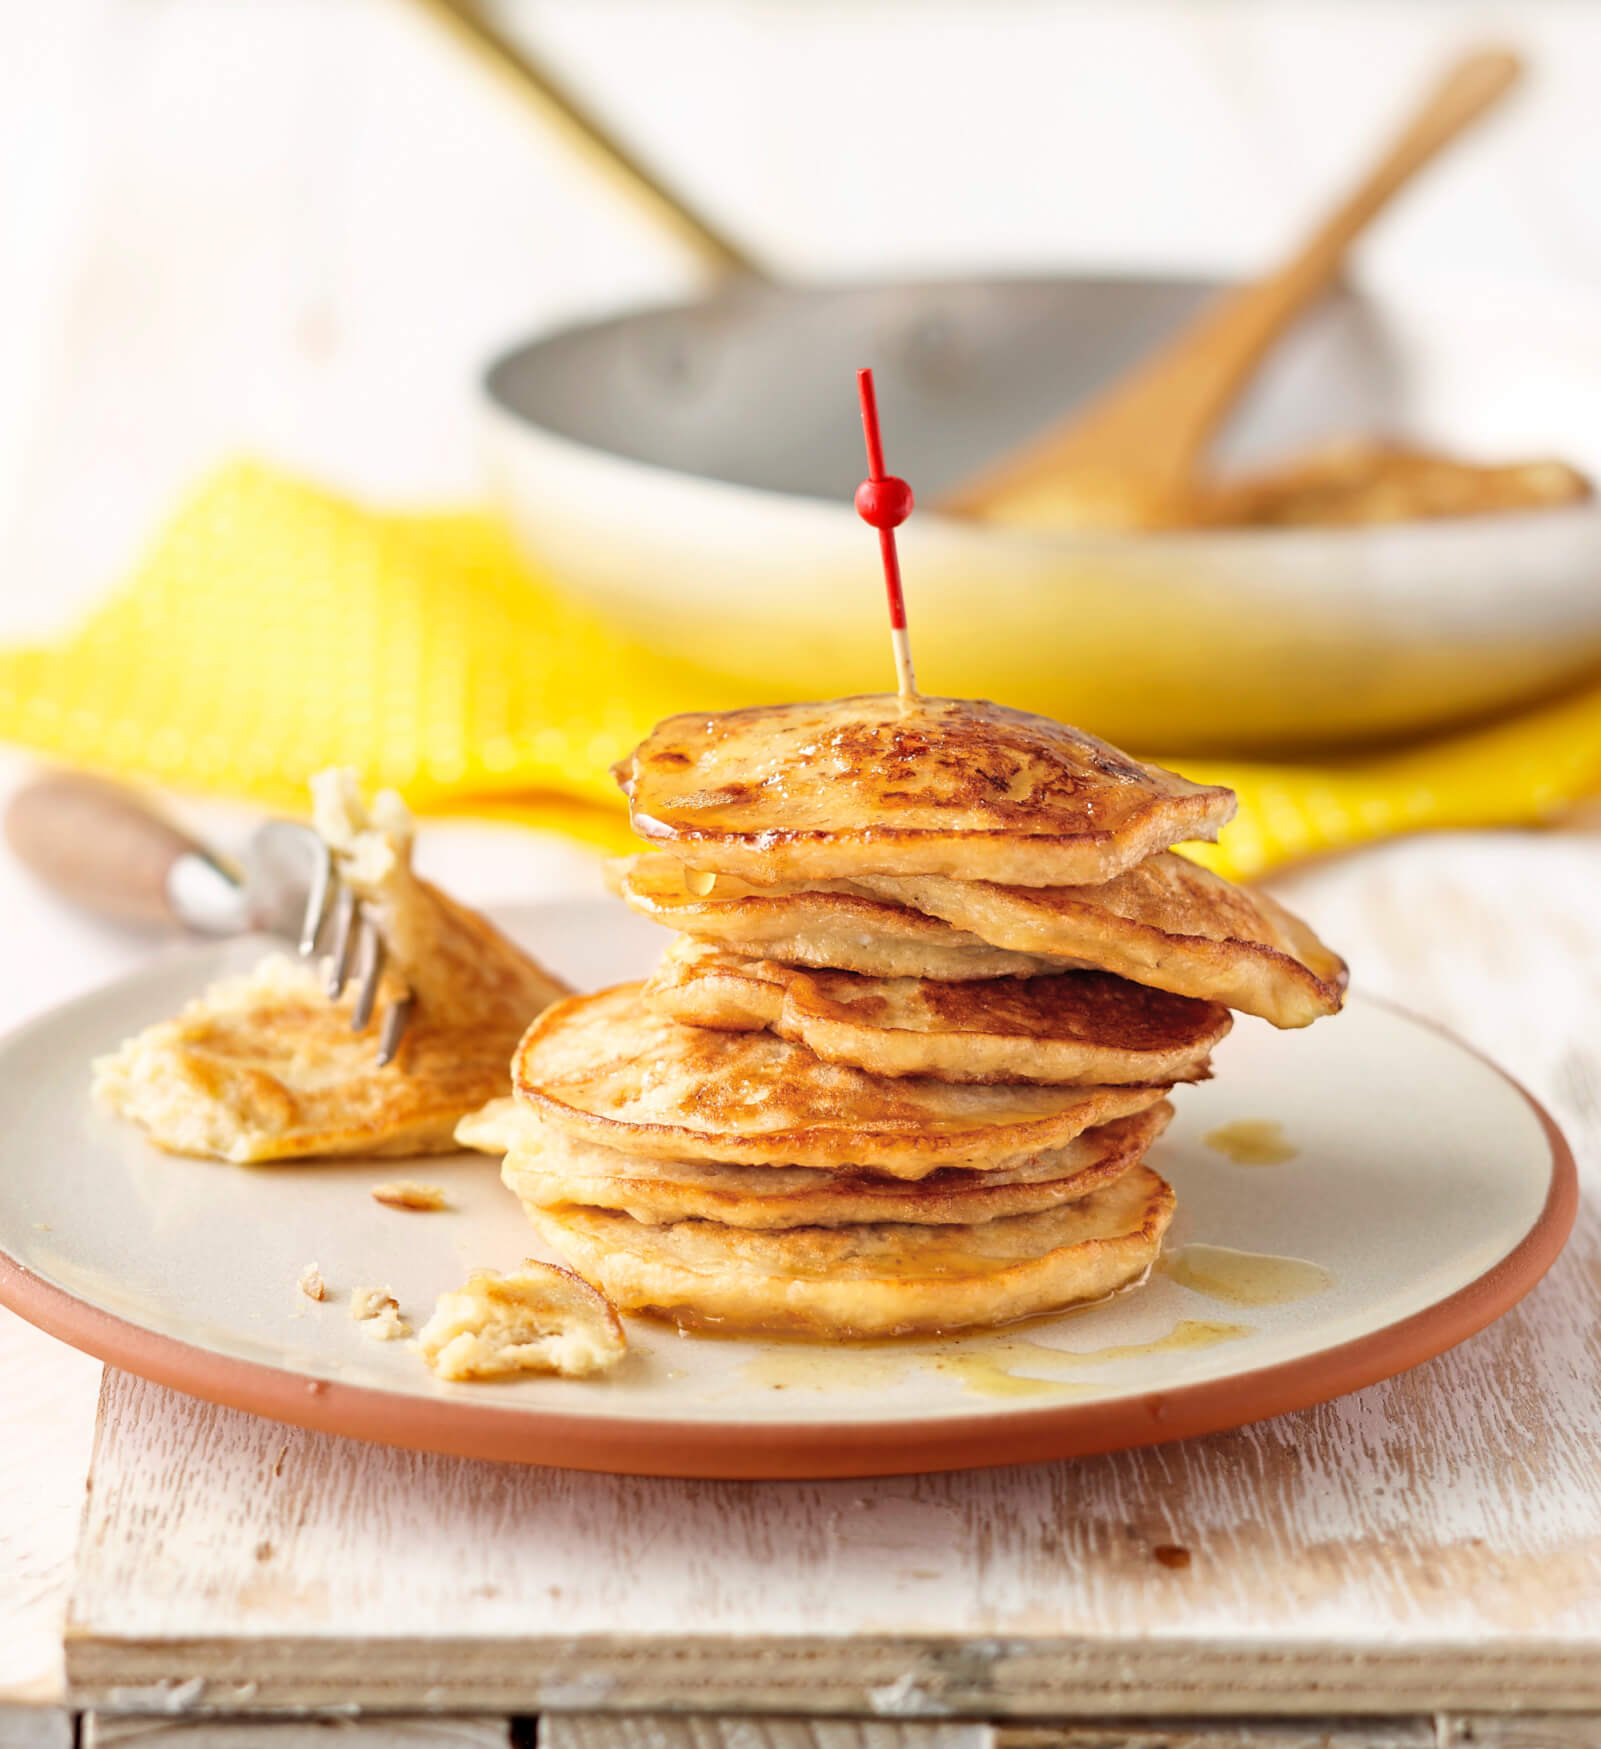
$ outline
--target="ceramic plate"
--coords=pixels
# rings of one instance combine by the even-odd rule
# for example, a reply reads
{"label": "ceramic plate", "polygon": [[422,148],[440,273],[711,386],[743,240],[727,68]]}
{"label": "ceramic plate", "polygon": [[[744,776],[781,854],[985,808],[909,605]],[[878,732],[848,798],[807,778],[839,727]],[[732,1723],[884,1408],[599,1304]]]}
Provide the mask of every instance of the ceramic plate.
{"label": "ceramic plate", "polygon": [[[51,1332],[113,1363],[194,1395],[327,1431],[473,1456],[633,1473],[749,1477],[894,1473],[1084,1454],[1222,1428],[1324,1400],[1408,1368],[1484,1327],[1531,1288],[1562,1247],[1577,1203],[1572,1159],[1550,1120],[1511,1080],[1448,1036],[1388,1006],[1356,997],[1341,1018],[1292,1034],[1243,1018],[1217,1055],[1215,1081],[1177,1091],[1178,1117],[1151,1157],[1180,1200],[1161,1268],[1146,1285],[1098,1305],[1000,1333],[860,1346],[690,1338],[647,1320],[629,1320],[630,1357],[604,1382],[545,1379],[453,1386],[436,1383],[408,1343],[373,1343],[346,1313],[353,1285],[388,1286],[414,1324],[474,1266],[508,1267],[541,1250],[487,1157],[432,1159],[416,1173],[447,1188],[450,1213],[404,1213],[374,1203],[369,1187],[408,1170],[391,1162],[241,1168],[165,1156],[88,1101],[89,1062],[146,1023],[169,1015],[211,978],[252,962],[259,942],[186,950],[42,1019],[0,1046],[0,1299]],[[555,968],[585,987],[644,973],[666,937],[607,900],[511,913],[503,923]],[[323,1304],[300,1295],[296,1277],[315,1260],[332,1290]]]}

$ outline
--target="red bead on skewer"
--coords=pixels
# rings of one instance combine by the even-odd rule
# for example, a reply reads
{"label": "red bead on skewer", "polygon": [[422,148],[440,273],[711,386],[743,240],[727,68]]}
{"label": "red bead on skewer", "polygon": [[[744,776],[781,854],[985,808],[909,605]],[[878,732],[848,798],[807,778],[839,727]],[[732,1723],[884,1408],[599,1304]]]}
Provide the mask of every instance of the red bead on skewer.
{"label": "red bead on skewer", "polygon": [[886,474],[872,370],[860,369],[857,378],[869,473],[855,493],[855,508],[864,521],[878,530],[886,587],[899,692],[903,701],[917,697],[912,664],[896,542],[894,530],[909,517],[915,505],[912,490],[905,480]]}

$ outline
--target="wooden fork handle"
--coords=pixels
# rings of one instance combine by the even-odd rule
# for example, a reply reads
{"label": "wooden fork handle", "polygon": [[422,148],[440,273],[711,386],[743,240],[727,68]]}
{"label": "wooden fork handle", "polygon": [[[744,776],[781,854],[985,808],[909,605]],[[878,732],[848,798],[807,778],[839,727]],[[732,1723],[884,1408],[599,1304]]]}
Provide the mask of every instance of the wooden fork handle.
{"label": "wooden fork handle", "polygon": [[187,855],[213,861],[204,847],[145,804],[135,792],[113,782],[60,771],[34,780],[15,793],[5,813],[4,838],[20,862],[37,878],[63,898],[112,921],[148,926],[178,926],[181,921],[168,895],[174,866]]}

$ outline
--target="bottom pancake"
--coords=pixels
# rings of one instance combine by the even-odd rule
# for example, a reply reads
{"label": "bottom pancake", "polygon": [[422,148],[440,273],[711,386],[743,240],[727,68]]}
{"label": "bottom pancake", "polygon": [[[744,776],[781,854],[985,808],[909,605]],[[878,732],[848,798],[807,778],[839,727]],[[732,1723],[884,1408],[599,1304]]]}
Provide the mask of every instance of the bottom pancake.
{"label": "bottom pancake", "polygon": [[1141,1278],[1154,1261],[1175,1206],[1170,1186],[1142,1163],[1085,1198],[1046,1211],[966,1225],[926,1226],[891,1223],[754,1232],[703,1220],[648,1226],[623,1213],[592,1208],[524,1206],[534,1227],[622,1311],[662,1315],[682,1325],[723,1331],[847,1338],[889,1337],[1003,1324],[1098,1299]]}
{"label": "bottom pancake", "polygon": [[575,1205],[625,1213],[645,1225],[703,1219],[753,1231],[887,1222],[920,1226],[976,1223],[1045,1210],[1090,1194],[1132,1167],[1166,1128],[1173,1108],[1165,1101],[1148,1110],[1087,1131],[1066,1146],[993,1172],[948,1168],[908,1182],[855,1168],[832,1172],[808,1168],[750,1167],[691,1161],[661,1161],[630,1155],[570,1137],[523,1110],[521,1132],[508,1146],[501,1176],[524,1204],[553,1208]]}

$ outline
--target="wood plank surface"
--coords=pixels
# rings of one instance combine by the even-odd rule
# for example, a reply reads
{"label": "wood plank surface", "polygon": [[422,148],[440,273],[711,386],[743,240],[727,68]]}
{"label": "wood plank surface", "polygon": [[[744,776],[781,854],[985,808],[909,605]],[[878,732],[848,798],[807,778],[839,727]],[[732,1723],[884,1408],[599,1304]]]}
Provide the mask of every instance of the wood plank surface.
{"label": "wood plank surface", "polygon": [[[84,1697],[136,1705],[179,1683],[210,1708],[355,1705],[504,1711],[736,1710],[935,1717],[1558,1710],[1601,1707],[1601,1237],[1594,1200],[1601,1131],[1601,839],[1462,837],[1394,846],[1297,877],[1293,896],[1353,958],[1359,983],[1404,999],[1488,1049],[1551,1103],[1579,1149],[1586,1193],[1579,1232],[1545,1285],[1492,1330],[1414,1372],[1332,1404],[1207,1439],[1082,1461],[990,1472],[820,1484],[687,1483],[503,1467],[361,1446],[198,1405],[124,1375],[109,1376],[68,1643],[69,1678]],[[1153,1555],[1162,1544],[1187,1548],[1191,1564],[1177,1571]]]}
{"label": "wood plank surface", "polygon": [[0,1512],[0,1749],[47,1730],[37,1714],[11,1720],[9,1708],[46,1706],[59,1700],[63,1689],[61,1638],[93,1434],[98,1363],[59,1344],[0,1307],[0,1502],[29,1502],[27,1510]]}
{"label": "wood plank surface", "polygon": [[801,1717],[689,1717],[655,1714],[552,1714],[539,1721],[538,1749],[995,1749],[995,1732],[988,1724],[916,1723],[852,1719],[809,1719]]}
{"label": "wood plank surface", "polygon": [[512,1720],[502,1718],[388,1716],[375,1720],[339,1716],[314,1719],[208,1718],[137,1718],[92,1710],[83,1717],[79,1749],[289,1749],[509,1749],[514,1740]]}
{"label": "wood plank surface", "polygon": [[0,1703],[0,1749],[75,1749],[75,1716],[64,1707],[25,1705],[18,1703]]}

